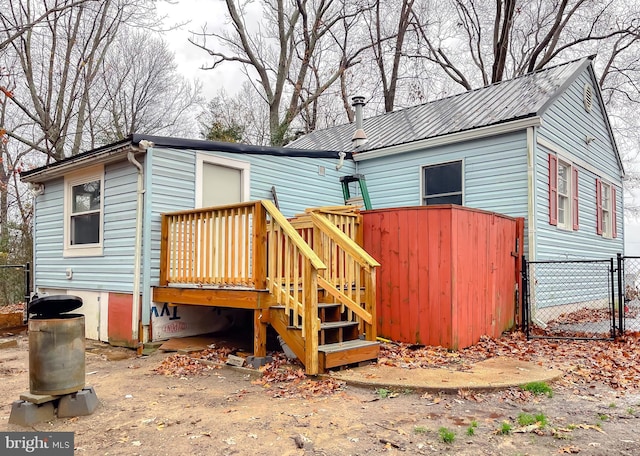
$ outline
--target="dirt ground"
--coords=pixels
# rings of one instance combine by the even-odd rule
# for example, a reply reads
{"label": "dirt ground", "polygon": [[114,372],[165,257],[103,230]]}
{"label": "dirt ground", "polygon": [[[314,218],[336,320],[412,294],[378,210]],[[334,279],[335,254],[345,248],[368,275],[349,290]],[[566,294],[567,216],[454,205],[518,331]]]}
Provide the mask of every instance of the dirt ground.
{"label": "dirt ground", "polygon": [[[86,353],[86,384],[95,387],[100,403],[93,415],[51,421],[32,426],[36,431],[74,431],[77,455],[369,455],[373,454],[528,455],[574,454],[589,455],[640,455],[640,393],[615,391],[599,383],[576,384],[563,379],[553,384],[553,397],[524,395],[519,388],[486,393],[447,395],[432,392],[375,390],[323,381],[316,386],[302,377],[284,383],[256,381],[257,376],[244,370],[207,366],[185,371],[181,376],[164,375],[154,371],[173,354],[160,352],[138,358],[129,350],[91,342]],[[0,431],[25,431],[22,427],[8,424],[12,402],[28,389],[28,352],[26,335],[17,335],[18,347],[0,349],[0,380],[2,387],[0,406]],[[547,426],[517,424],[521,413],[544,416],[548,422]],[[441,427],[456,434],[451,443],[442,442]],[[498,432],[504,426],[505,434]]]}

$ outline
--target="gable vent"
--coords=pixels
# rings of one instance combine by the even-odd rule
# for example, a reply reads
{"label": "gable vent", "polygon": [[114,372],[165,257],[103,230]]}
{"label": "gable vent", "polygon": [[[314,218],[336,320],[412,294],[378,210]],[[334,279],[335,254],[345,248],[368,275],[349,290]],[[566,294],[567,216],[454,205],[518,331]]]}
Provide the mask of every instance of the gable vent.
{"label": "gable vent", "polygon": [[584,86],[583,93],[583,97],[584,107],[587,112],[591,112],[593,104],[593,88],[591,84],[587,83]]}

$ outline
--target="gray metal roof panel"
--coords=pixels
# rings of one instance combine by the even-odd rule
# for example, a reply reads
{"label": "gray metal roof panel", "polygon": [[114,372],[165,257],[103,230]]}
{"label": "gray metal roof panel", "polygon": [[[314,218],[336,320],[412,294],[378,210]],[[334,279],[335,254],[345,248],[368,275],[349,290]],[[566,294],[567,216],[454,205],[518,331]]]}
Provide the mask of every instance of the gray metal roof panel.
{"label": "gray metal roof panel", "polygon": [[[587,58],[569,62],[515,78],[420,105],[364,119],[363,127],[369,141],[358,150],[372,150],[473,129],[541,114],[563,86],[569,82],[591,59]],[[349,151],[353,150],[351,139],[355,128],[353,124],[345,124],[323,130],[314,131],[293,142],[288,146],[298,148],[316,148]]]}

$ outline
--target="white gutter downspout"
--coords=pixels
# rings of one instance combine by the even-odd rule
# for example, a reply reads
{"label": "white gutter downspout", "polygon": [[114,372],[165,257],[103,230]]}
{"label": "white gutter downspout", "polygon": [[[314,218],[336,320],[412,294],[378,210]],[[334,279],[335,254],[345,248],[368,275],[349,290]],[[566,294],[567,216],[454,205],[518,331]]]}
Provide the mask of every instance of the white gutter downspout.
{"label": "white gutter downspout", "polygon": [[343,166],[344,164],[344,160],[346,156],[346,153],[344,152],[339,152],[339,161],[337,165],[336,166],[336,170],[340,170]]}
{"label": "white gutter downspout", "polygon": [[[136,225],[134,251],[134,275],[132,305],[132,339],[139,354],[141,354],[142,348],[139,329],[140,321],[140,289],[141,267],[142,233],[143,207],[143,197],[144,193],[143,178],[143,166],[135,159],[134,152],[139,149],[132,148],[127,154],[127,158],[130,163],[137,168],[137,192],[136,215]],[[144,140],[139,143],[140,149],[145,150],[154,144]]]}
{"label": "white gutter downspout", "polygon": [[[527,219],[528,227],[527,231],[528,243],[528,256],[527,261],[536,261],[536,230],[537,222],[536,218],[537,210],[536,205],[537,201],[536,180],[536,131],[535,127],[527,127],[527,163],[528,206]],[[546,323],[537,318],[534,306],[530,309],[531,315],[531,319],[539,326],[543,328],[547,327]],[[529,289],[531,302],[535,302],[536,289],[535,284]],[[526,291],[522,289],[522,294]]]}
{"label": "white gutter downspout", "polygon": [[535,261],[536,255],[536,185],[535,162],[536,158],[535,149],[535,131],[533,126],[526,129],[527,135],[527,170],[528,202],[527,208],[528,210],[527,217],[528,227],[527,231],[528,245],[528,261]]}

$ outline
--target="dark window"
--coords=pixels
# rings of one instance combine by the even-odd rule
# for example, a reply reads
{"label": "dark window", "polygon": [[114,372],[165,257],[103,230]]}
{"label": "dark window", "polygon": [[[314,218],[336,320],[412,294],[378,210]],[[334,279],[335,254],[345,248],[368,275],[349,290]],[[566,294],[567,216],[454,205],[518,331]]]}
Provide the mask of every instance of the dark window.
{"label": "dark window", "polygon": [[100,242],[100,211],[101,189],[101,182],[98,180],[76,185],[72,187],[72,196],[70,242],[71,245],[96,244]]}
{"label": "dark window", "polygon": [[423,180],[424,184],[423,199],[423,205],[448,204],[455,204],[462,205],[462,161],[447,163],[423,167]]}
{"label": "dark window", "polygon": [[100,213],[96,213],[94,214],[90,214],[75,216],[72,217],[71,222],[72,226],[71,235],[71,244],[74,245],[99,243]]}

